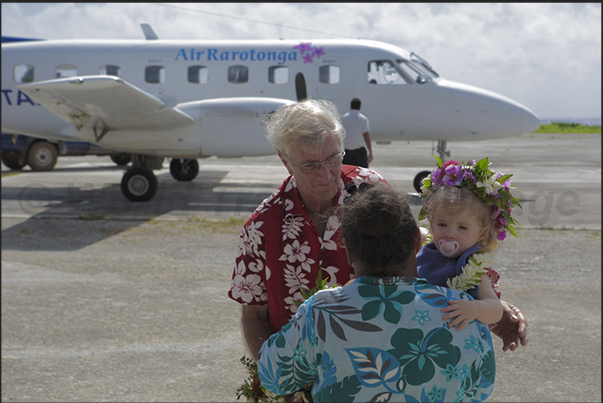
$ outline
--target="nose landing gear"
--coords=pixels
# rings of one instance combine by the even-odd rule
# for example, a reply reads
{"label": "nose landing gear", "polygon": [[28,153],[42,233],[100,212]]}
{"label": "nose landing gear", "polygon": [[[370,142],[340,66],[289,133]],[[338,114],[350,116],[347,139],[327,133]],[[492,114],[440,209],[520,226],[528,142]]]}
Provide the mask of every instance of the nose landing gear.
{"label": "nose landing gear", "polygon": [[[432,147],[432,154],[435,150],[439,154],[439,158],[444,162],[446,161],[446,157],[450,157],[450,151],[446,149],[447,145],[447,141],[437,141],[437,147]],[[421,194],[421,188],[424,177],[425,179],[432,171],[420,171],[415,177],[413,181],[413,186],[418,193]]]}

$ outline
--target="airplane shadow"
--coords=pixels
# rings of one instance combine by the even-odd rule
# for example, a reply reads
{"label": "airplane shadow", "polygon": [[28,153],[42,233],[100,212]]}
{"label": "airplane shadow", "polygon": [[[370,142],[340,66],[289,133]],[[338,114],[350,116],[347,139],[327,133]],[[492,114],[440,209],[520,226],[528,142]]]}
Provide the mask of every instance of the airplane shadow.
{"label": "airplane shadow", "polygon": [[[23,186],[2,185],[2,202],[14,205],[20,213],[31,214],[31,217],[2,231],[2,250],[53,251],[63,251],[76,250],[83,248],[160,216],[169,215],[178,217],[199,216],[210,218],[231,217],[247,218],[266,197],[270,195],[276,188],[269,190],[270,185],[250,184],[224,184],[219,182],[228,174],[228,171],[201,171],[196,180],[189,182],[177,182],[168,175],[158,175],[159,187],[156,196],[148,202],[131,202],[124,197],[119,184],[114,183],[104,184],[101,188],[90,186],[77,187],[73,186],[47,187],[40,184],[31,184]],[[102,229],[97,229],[99,220],[103,221]]]}
{"label": "airplane shadow", "polygon": [[[82,173],[114,171],[124,171],[132,167],[130,165],[124,166],[120,166],[111,163],[107,163],[107,165],[99,165],[89,166],[87,163],[81,166],[77,165],[63,166],[56,166],[51,170],[56,173],[66,173],[75,172]],[[3,171],[3,176],[4,174],[27,173],[32,173],[36,172],[26,166],[20,169],[12,169],[9,171]]]}

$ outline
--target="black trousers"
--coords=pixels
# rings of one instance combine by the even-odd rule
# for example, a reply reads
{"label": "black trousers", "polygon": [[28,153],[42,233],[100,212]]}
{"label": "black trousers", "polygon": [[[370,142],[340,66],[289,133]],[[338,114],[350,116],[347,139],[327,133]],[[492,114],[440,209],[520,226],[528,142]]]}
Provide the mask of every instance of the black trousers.
{"label": "black trousers", "polygon": [[351,150],[349,149],[345,149],[345,153],[344,158],[342,163],[348,165],[353,165],[361,167],[368,168],[368,155],[367,151],[365,147],[361,147],[356,149]]}

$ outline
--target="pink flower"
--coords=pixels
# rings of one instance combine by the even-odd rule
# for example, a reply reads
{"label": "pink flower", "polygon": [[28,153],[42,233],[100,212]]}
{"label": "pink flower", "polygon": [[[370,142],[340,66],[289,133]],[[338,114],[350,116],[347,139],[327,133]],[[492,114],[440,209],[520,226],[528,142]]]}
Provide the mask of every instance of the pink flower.
{"label": "pink flower", "polygon": [[448,166],[453,165],[461,165],[457,162],[452,160],[445,162],[442,167],[444,169],[446,169]]}

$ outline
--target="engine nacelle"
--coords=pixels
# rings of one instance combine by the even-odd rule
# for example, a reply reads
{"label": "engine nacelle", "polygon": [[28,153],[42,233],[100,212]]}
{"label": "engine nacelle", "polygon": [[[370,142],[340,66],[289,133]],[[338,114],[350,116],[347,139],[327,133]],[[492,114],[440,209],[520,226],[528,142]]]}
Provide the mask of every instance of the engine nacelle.
{"label": "engine nacelle", "polygon": [[243,97],[239,98],[219,98],[178,104],[175,108],[191,116],[195,120],[192,125],[167,131],[139,130],[111,130],[98,142],[91,128],[86,128],[79,132],[80,139],[105,147],[136,154],[163,157],[192,159],[211,156],[224,157],[259,156],[275,154],[274,150],[266,137],[266,124],[270,114],[276,111],[281,106],[294,103],[290,100],[273,98]]}
{"label": "engine nacelle", "polygon": [[230,157],[270,155],[276,153],[266,137],[266,124],[270,114],[276,111],[281,106],[294,103],[290,100],[271,98],[250,97],[242,98],[222,98],[191,102],[178,105],[177,108],[193,117],[196,122],[194,128],[200,140],[200,156],[207,156]]}

